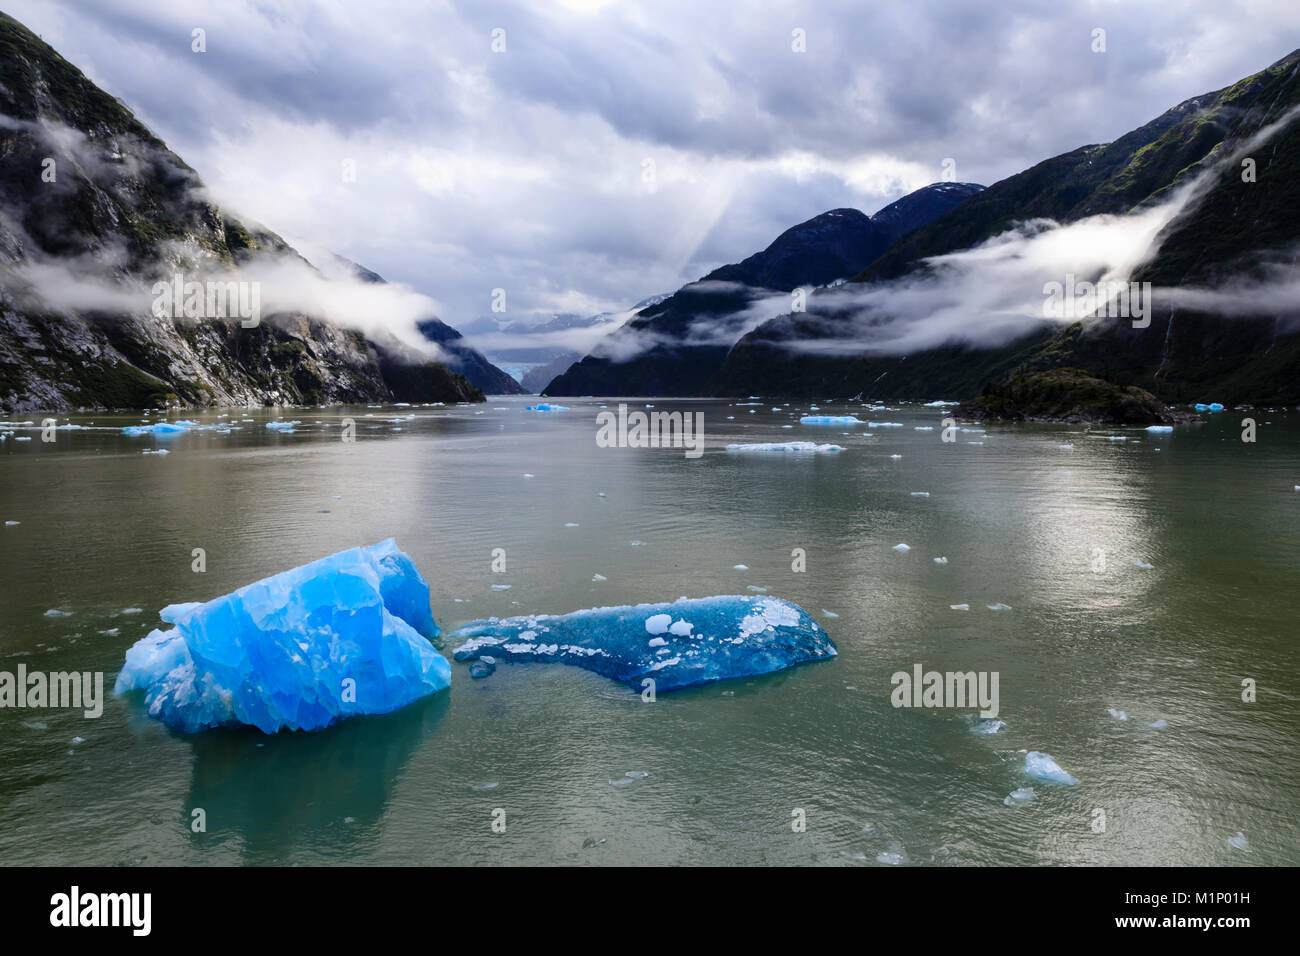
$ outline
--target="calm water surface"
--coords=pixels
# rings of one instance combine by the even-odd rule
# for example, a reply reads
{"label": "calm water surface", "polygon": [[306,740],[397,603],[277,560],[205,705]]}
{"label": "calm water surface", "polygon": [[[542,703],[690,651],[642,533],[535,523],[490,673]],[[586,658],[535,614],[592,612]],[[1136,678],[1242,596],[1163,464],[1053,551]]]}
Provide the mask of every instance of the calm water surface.
{"label": "calm water surface", "polygon": [[[49,444],[31,427],[0,443],[0,520],[21,522],[0,528],[0,670],[103,670],[110,688],[127,648],[156,625],[161,606],[207,598],[347,547],[395,537],[431,583],[434,614],[444,633],[472,618],[766,590],[804,606],[838,642],[840,657],[760,679],[709,685],[643,703],[633,691],[576,667],[508,664],[481,682],[453,663],[453,688],[394,715],[357,719],[315,735],[220,731],[182,738],[146,716],[138,698],[110,698],[98,721],[69,710],[0,710],[0,862],[85,864],[676,863],[876,865],[879,853],[899,853],[903,864],[1300,864],[1300,617],[1296,610],[1300,527],[1300,413],[1258,410],[1259,442],[1240,442],[1240,415],[1224,414],[1168,434],[1061,426],[993,426],[943,444],[936,409],[822,405],[819,413],[903,423],[903,428],[800,426],[804,406],[656,401],[656,408],[704,412],[708,452],[597,448],[594,401],[567,400],[568,413],[525,412],[526,399],[494,399],[480,406],[216,411],[182,417],[242,426],[157,439],[121,435],[140,415],[80,414]],[[890,676],[921,662],[926,669],[999,672],[1002,732],[973,734],[965,711],[894,709]],[[812,439],[845,445],[843,454],[798,458],[727,454],[726,443]],[[1023,750],[1045,750],[1080,781],[1074,788],[1031,781],[1022,774]],[[1038,799],[1013,809],[1002,804],[1010,790],[1033,785]],[[265,429],[272,417],[303,420],[292,435]],[[357,419],[357,443],[338,440],[343,416]],[[506,549],[508,573],[490,573],[493,548]],[[193,809],[206,811],[207,833],[191,832]],[[792,572],[792,549],[806,550],[807,572]],[[206,573],[191,570],[193,548],[206,549]],[[1245,678],[1258,682],[1257,702],[1241,701]],[[793,810],[806,811],[807,832],[792,832]],[[496,808],[506,811],[506,833],[491,831]]]}

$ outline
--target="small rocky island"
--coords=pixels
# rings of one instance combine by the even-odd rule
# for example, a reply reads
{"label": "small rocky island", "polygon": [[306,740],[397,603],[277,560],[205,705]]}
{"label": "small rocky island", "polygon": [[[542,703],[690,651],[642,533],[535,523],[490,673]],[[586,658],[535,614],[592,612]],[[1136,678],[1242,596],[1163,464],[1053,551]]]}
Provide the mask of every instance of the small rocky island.
{"label": "small rocky island", "polygon": [[977,397],[958,406],[956,414],[985,421],[1025,421],[1133,425],[1169,424],[1190,420],[1193,416],[1173,410],[1149,392],[1135,386],[1118,386],[1078,369],[1060,368],[1051,370],[1019,373],[1001,382],[986,384]]}

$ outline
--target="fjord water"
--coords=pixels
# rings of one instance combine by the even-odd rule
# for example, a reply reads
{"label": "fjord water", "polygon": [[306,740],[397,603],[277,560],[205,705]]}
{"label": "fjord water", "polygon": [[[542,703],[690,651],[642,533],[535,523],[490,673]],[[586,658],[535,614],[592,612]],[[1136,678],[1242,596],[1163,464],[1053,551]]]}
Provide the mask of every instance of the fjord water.
{"label": "fjord water", "polygon": [[[159,438],[121,435],[140,415],[77,414],[56,439],[0,443],[0,520],[21,522],[0,528],[0,669],[104,671],[108,691],[130,644],[153,628],[162,605],[211,597],[344,548],[395,537],[431,584],[434,616],[445,632],[473,618],[766,590],[804,606],[837,641],[840,657],[759,679],[708,685],[643,702],[637,693],[576,667],[504,664],[481,682],[454,663],[452,689],[393,715],[355,719],[320,733],[267,736],[252,730],[177,736],[146,715],[138,698],[110,698],[98,720],[70,710],[0,710],[0,862],[85,864],[662,863],[877,865],[877,855],[896,853],[903,864],[1300,864],[1300,658],[1295,603],[1300,546],[1300,414],[1256,409],[1258,442],[1240,441],[1240,414],[1224,413],[1167,433],[1071,426],[976,426],[943,443],[938,409],[822,404],[820,410],[904,427],[799,425],[808,404],[653,401],[657,409],[703,412],[707,453],[693,460],[678,449],[598,448],[595,401],[565,400],[570,411],[536,414],[516,398],[471,407],[284,409],[303,424],[285,435],[265,428],[269,410],[183,415],[242,427]],[[892,673],[925,670],[998,672],[1002,732],[973,734],[966,710],[892,707]],[[841,443],[843,453],[805,457],[728,454],[726,443],[795,440]],[[1023,750],[1045,751],[1080,781],[1074,788],[1026,778]],[[1003,798],[1031,785],[1037,799],[1009,808]],[[343,417],[357,419],[357,442],[339,441]],[[792,550],[805,549],[806,572],[792,572]],[[1244,679],[1258,682],[1256,702],[1242,702]],[[491,572],[496,548],[505,549],[506,573]],[[192,571],[194,548],[206,551],[206,571]]]}

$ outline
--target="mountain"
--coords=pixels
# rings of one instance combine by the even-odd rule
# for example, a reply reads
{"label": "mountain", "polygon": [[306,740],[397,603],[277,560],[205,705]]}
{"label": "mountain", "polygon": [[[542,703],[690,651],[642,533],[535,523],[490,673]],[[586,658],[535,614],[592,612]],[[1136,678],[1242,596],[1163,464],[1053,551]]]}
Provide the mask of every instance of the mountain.
{"label": "mountain", "polygon": [[428,340],[438,345],[443,352],[449,354],[448,365],[463,375],[486,394],[524,394],[526,390],[511,376],[493,364],[482,354],[470,346],[460,332],[435,317],[417,321],[417,329]]}
{"label": "mountain", "polygon": [[[1041,219],[1067,225],[1101,213],[1132,218],[1161,205],[1190,183],[1200,189],[1157,234],[1131,280],[1152,283],[1157,298],[1147,328],[1135,328],[1131,318],[1087,316],[1073,323],[1028,323],[1019,337],[980,349],[958,341],[897,353],[860,341],[856,348],[840,348],[857,317],[829,310],[777,317],[748,332],[729,353],[709,392],[720,395],[762,394],[809,397],[866,395],[874,399],[975,396],[983,384],[1001,382],[1021,373],[1071,367],[1123,386],[1139,386],[1166,402],[1216,401],[1263,404],[1300,402],[1300,343],[1294,294],[1287,294],[1284,278],[1292,268],[1300,228],[1300,129],[1288,113],[1300,104],[1300,50],[1225,89],[1192,98],[1112,143],[1083,147],[1052,158],[992,186],[905,238],[857,275],[846,289],[884,291],[933,275],[932,257],[967,250]],[[1212,298],[1194,290],[1222,287],[1214,312],[1200,311]],[[1255,160],[1255,181],[1243,174],[1242,159]]]}
{"label": "mountain", "polygon": [[832,209],[785,231],[764,250],[736,263],[723,266],[635,316],[581,361],[549,384],[545,395],[702,395],[735,341],[755,322],[751,307],[770,314],[780,308],[774,296],[784,294],[785,303],[795,288],[820,286],[853,275],[913,229],[976,195],[984,187],[963,183],[936,183],[907,195],[871,217],[853,208]]}
{"label": "mountain", "polygon": [[[0,408],[10,412],[44,409],[219,404],[306,404],[346,402],[483,400],[482,393],[462,377],[385,332],[368,335],[301,310],[257,316],[261,284],[324,278],[274,232],[240,220],[210,200],[197,174],[136,119],[126,106],[103,91],[20,23],[0,13],[0,262]],[[201,291],[194,299],[182,282],[187,318],[178,296],[170,312],[158,299],[177,273]],[[251,308],[235,315],[229,306],[234,299]]]}

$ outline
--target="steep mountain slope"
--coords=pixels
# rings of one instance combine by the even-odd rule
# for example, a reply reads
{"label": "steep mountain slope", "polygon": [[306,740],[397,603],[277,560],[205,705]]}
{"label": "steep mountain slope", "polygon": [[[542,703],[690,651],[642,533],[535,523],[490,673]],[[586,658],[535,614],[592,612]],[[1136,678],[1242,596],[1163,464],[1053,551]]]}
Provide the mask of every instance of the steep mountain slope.
{"label": "steep mountain slope", "polygon": [[546,387],[545,395],[701,395],[733,343],[757,320],[745,311],[753,306],[765,311],[775,308],[761,300],[802,287],[816,287],[848,276],[879,256],[910,229],[964,201],[984,188],[975,184],[937,183],[905,196],[871,218],[855,209],[833,209],[785,231],[763,251],[717,269],[633,318],[588,356]]}
{"label": "steep mountain slope", "polygon": [[437,344],[448,357],[447,364],[487,394],[525,394],[525,389],[512,376],[493,365],[487,358],[468,344],[460,332],[435,317],[416,322],[419,332],[428,340]]}
{"label": "steep mountain slope", "polygon": [[182,273],[187,281],[241,282],[241,270],[253,263],[286,266],[312,275],[311,267],[275,233],[238,221],[208,199],[198,176],[128,111],[17,21],[0,13],[0,406],[7,411],[177,404],[282,404],[403,400],[481,400],[482,394],[465,380],[394,338],[378,335],[379,341],[298,311],[263,316],[253,325],[251,315],[178,318],[155,315],[154,284]]}
{"label": "steep mountain slope", "polygon": [[[975,246],[1021,223],[1043,218],[1069,223],[1094,214],[1139,211],[1168,198],[1174,188],[1205,174],[1205,193],[1182,209],[1155,238],[1154,256],[1131,277],[1154,284],[1156,305],[1148,328],[1135,328],[1130,318],[1090,318],[1065,326],[1029,323],[1020,339],[988,349],[955,344],[899,354],[859,347],[850,350],[818,348],[843,337],[854,317],[837,314],[782,316],[760,325],[736,344],[710,388],[711,394],[864,395],[876,398],[974,395],[985,382],[1002,380],[1015,371],[1075,367],[1125,386],[1138,385],[1168,402],[1193,401],[1209,394],[1222,401],[1289,402],[1300,400],[1300,348],[1293,306],[1253,307],[1260,290],[1241,289],[1229,296],[1231,316],[1189,310],[1191,287],[1216,286],[1236,276],[1276,284],[1293,268],[1295,247],[1300,238],[1300,127],[1287,122],[1254,150],[1258,181],[1245,181],[1237,153],[1255,136],[1300,104],[1300,50],[1265,70],[1219,91],[1189,100],[1111,144],[1085,147],[1049,160],[997,184],[903,240],[855,278],[857,283],[883,283],[930,274],[923,259]],[[1065,278],[1043,274],[1042,282]]]}

